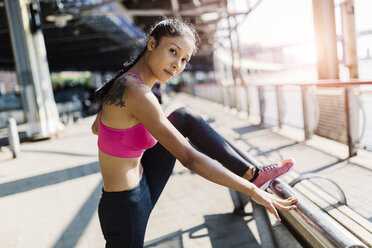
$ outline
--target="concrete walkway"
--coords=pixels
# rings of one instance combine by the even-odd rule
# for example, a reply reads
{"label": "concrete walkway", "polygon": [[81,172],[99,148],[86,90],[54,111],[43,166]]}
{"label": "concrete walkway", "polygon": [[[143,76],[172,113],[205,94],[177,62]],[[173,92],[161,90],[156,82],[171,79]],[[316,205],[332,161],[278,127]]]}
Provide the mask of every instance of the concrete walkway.
{"label": "concrete walkway", "polygon": [[[63,136],[56,139],[21,144],[22,156],[13,160],[9,151],[4,147],[0,153],[0,247],[12,248],[77,247],[105,247],[98,220],[97,208],[102,186],[97,159],[97,137],[91,134],[90,126],[95,117],[91,117],[82,120],[66,128]],[[183,94],[179,94],[165,100],[164,109],[167,114],[180,106],[188,106],[198,112],[220,132],[232,139],[250,146],[249,152],[265,163],[279,160],[283,157],[294,157],[297,162],[295,171],[299,173],[310,171],[315,171],[332,178],[344,189],[349,205],[366,218],[372,221],[372,195],[368,194],[372,185],[371,154],[365,154],[352,160],[344,159],[343,154],[345,148],[341,145],[324,140],[313,140],[302,143],[294,131],[280,131],[253,125],[245,118],[222,106]],[[174,173],[151,216],[147,230],[146,241],[149,247],[260,247],[261,241],[254,221],[250,215],[244,216],[232,215],[233,206],[228,189],[212,183],[192,173],[177,163]],[[288,235],[280,223],[276,223],[274,227],[284,235]],[[301,247],[296,242],[280,247]]]}

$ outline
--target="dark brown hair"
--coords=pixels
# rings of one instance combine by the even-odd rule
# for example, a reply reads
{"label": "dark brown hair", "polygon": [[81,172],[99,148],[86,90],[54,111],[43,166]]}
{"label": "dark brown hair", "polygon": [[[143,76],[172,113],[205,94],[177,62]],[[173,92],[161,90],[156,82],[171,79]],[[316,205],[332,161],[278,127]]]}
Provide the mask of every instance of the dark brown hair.
{"label": "dark brown hair", "polygon": [[110,89],[117,78],[118,78],[136,64],[145,53],[147,49],[146,47],[147,41],[150,36],[154,37],[156,41],[156,47],[164,36],[169,37],[184,36],[182,35],[188,34],[192,36],[194,40],[195,47],[193,55],[197,50],[199,43],[199,37],[194,27],[190,24],[183,20],[179,18],[166,18],[153,25],[150,29],[145,37],[145,47],[137,57],[131,61],[126,62],[123,66],[123,68],[119,71],[117,75],[112,78],[99,88],[96,91],[96,100],[102,103],[104,100],[106,95]]}

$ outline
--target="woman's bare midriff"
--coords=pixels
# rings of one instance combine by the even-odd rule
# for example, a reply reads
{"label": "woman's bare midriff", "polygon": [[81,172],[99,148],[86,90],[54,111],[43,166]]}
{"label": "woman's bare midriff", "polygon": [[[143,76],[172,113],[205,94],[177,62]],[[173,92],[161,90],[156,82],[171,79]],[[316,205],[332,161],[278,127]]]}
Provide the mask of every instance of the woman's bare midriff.
{"label": "woman's bare midriff", "polygon": [[123,158],[113,157],[106,154],[99,150],[99,160],[100,168],[103,180],[104,190],[107,192],[118,192],[126,190],[131,189],[137,186],[142,178],[143,168],[140,162],[140,158]]}
{"label": "woman's bare midriff", "polygon": [[[143,168],[140,162],[140,158],[122,158],[110,156],[99,150],[99,160],[100,168],[103,180],[104,188],[105,192],[118,192],[134,188],[138,185],[142,177]],[[127,129],[139,124],[139,122],[133,115],[129,113],[127,109],[111,105],[104,104],[101,115],[101,122],[108,127],[118,129]]]}

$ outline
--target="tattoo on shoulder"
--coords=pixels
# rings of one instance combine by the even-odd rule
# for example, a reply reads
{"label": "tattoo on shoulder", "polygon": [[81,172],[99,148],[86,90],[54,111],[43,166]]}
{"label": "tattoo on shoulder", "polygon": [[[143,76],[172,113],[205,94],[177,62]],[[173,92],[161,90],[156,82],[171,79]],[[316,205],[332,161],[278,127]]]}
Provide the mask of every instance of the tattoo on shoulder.
{"label": "tattoo on shoulder", "polygon": [[119,77],[114,83],[109,91],[105,97],[105,102],[109,105],[114,105],[120,107],[125,107],[125,91],[127,87],[128,78],[135,78],[137,77],[129,73]]}
{"label": "tattoo on shoulder", "polygon": [[124,77],[120,77],[114,82],[111,88],[105,97],[105,102],[109,105],[114,105],[120,107],[125,107],[124,94],[127,87],[127,79]]}

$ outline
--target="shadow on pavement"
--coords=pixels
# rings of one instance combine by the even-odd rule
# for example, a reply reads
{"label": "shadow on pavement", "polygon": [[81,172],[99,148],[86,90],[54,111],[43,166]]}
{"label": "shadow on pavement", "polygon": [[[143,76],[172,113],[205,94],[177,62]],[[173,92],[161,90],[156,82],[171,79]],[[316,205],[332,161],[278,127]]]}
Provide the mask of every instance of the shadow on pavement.
{"label": "shadow on pavement", "polygon": [[39,188],[51,185],[78,178],[97,173],[99,173],[99,167],[98,162],[95,162],[71,168],[56,171],[35,176],[17,180],[0,184],[1,191],[0,192],[0,197],[2,197],[28,191]]}
{"label": "shadow on pavement", "polygon": [[260,130],[264,130],[270,128],[262,125],[249,125],[251,126],[247,126],[238,128],[234,128],[233,131],[234,131],[240,135],[243,135],[248,133],[255,132]]}
{"label": "shadow on pavement", "polygon": [[96,187],[88,198],[87,200],[64,231],[60,237],[53,246],[54,248],[61,247],[75,247],[86,229],[96,210],[98,206],[98,204],[101,194],[103,185],[101,181]]}
{"label": "shadow on pavement", "polygon": [[349,158],[345,158],[347,159],[339,159],[336,161],[327,165],[325,165],[321,167],[316,169],[303,172],[302,174],[309,173],[316,173],[332,167],[338,165],[338,164],[349,160]]}
{"label": "shadow on pavement", "polygon": [[[189,239],[195,239],[209,237],[212,248],[241,247],[248,247],[253,248],[255,247],[260,248],[259,244],[248,227],[246,221],[243,216],[227,213],[229,214],[222,214],[208,215],[204,216],[205,223],[186,230],[180,230],[156,239],[145,243],[146,248],[154,247],[159,248],[183,248],[182,235],[188,233]],[[206,229],[206,231],[202,231],[200,230]],[[200,234],[197,233],[201,231]]]}
{"label": "shadow on pavement", "polygon": [[[299,142],[292,142],[294,143],[284,145],[282,146],[277,147],[274,149],[269,150],[264,152],[259,150],[259,148],[255,149],[257,150],[260,151],[258,152],[256,156],[268,156],[272,153],[277,152],[280,150],[291,147],[292,146],[294,146],[300,144]],[[248,143],[247,141],[246,143]]]}
{"label": "shadow on pavement", "polygon": [[55,151],[41,150],[26,150],[22,149],[22,153],[46,153],[62,155],[73,156],[90,157],[97,157],[97,154],[82,154],[76,153],[60,152]]}
{"label": "shadow on pavement", "polygon": [[146,242],[145,244],[145,248],[153,247],[160,248],[170,248],[168,247],[177,248],[183,248],[183,246],[182,235],[188,233],[189,238],[191,239],[195,239],[202,238],[208,236],[208,234],[195,234],[199,231],[206,228],[206,224],[203,224],[199,225],[183,231],[181,230],[176,231],[150,241]]}
{"label": "shadow on pavement", "polygon": [[[206,226],[208,230],[209,237],[213,248],[239,247],[248,247],[252,248],[257,247],[259,248],[260,246],[250,230],[247,225],[247,221],[242,216],[231,214],[218,214],[214,215],[208,215],[204,216]],[[251,220],[253,219],[249,219],[248,222]]]}
{"label": "shadow on pavement", "polygon": [[247,139],[242,138],[239,140],[241,140],[245,143],[250,147],[249,151],[251,151],[253,150],[257,152],[258,153],[254,156],[268,156],[272,154],[272,153],[276,153],[281,150],[287,148],[301,144],[301,143],[296,141],[289,144],[284,145],[276,147],[272,149],[265,151],[264,152],[261,148],[250,143]]}
{"label": "shadow on pavement", "polygon": [[146,242],[144,245],[145,248],[170,248],[168,247],[177,248],[183,248],[182,234],[185,233],[180,230],[166,235],[164,236],[151,241]]}

